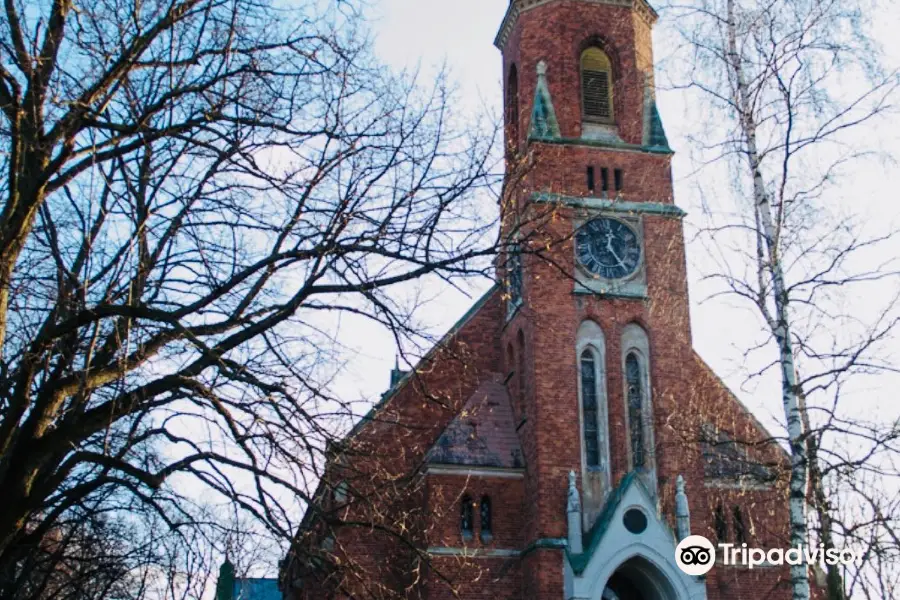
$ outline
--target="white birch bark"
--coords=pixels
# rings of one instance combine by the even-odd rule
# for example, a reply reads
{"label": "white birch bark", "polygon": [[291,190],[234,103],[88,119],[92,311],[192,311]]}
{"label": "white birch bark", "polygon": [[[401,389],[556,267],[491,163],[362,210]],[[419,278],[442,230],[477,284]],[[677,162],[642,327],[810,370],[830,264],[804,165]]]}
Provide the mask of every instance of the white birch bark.
{"label": "white birch bark", "polygon": [[[757,124],[753,110],[750,92],[743,70],[737,44],[737,26],[734,9],[734,0],[727,0],[727,38],[730,69],[734,84],[733,89],[735,104],[738,108],[741,131],[745,139],[747,156],[753,179],[754,205],[764,240],[767,264],[763,265],[771,274],[775,309],[769,324],[779,348],[779,359],[782,381],[782,399],[787,425],[791,455],[791,469],[789,507],[790,513],[790,541],[792,547],[804,547],[807,543],[807,512],[808,466],[803,427],[797,393],[797,385],[784,273],[779,250],[777,227],[772,216],[772,208],[761,170],[761,160],[756,137]],[[807,600],[811,597],[808,572],[805,564],[791,566],[792,600]]]}

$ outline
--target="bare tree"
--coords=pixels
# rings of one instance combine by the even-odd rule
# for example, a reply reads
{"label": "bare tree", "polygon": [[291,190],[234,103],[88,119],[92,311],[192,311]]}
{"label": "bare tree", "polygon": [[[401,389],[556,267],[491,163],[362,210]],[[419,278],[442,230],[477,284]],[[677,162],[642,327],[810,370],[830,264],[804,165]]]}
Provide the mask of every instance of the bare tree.
{"label": "bare tree", "polygon": [[[794,0],[759,2],[703,1],[670,7],[677,12],[685,67],[668,70],[680,87],[696,92],[725,124],[698,136],[704,169],[726,162],[733,179],[737,199],[733,210],[712,206],[700,238],[708,242],[719,267],[712,276],[728,291],[752,303],[766,334],[745,356],[769,352],[755,378],[771,368],[779,372],[786,432],[791,457],[790,494],[791,546],[810,544],[808,505],[814,507],[815,534],[828,549],[859,539],[860,535],[893,521],[877,508],[871,506],[856,514],[857,531],[848,519],[838,526],[844,508],[861,500],[847,496],[849,482],[866,469],[896,476],[886,457],[895,451],[896,425],[893,420],[865,423],[844,397],[850,378],[896,371],[896,357],[889,352],[898,321],[897,260],[864,261],[891,239],[892,231],[870,234],[836,209],[835,179],[868,150],[854,134],[887,112],[898,82],[896,74],[880,70],[877,52],[864,32],[869,15],[859,3]],[[846,308],[845,298],[879,289],[881,302],[866,312]],[[807,567],[795,566],[791,573],[794,599],[811,597]],[[829,567],[827,586],[830,599],[844,598],[846,585],[839,567]]]}
{"label": "bare tree", "polygon": [[[145,534],[150,522],[189,539],[187,530],[204,525],[202,502],[230,504],[260,520],[277,539],[289,539],[297,509],[309,503],[331,439],[356,411],[329,393],[330,360],[339,349],[332,325],[344,314],[375,320],[402,338],[422,336],[414,321],[419,299],[401,284],[427,277],[450,281],[491,271],[490,257],[498,247],[495,209],[479,195],[493,183],[491,153],[497,127],[459,123],[442,80],[423,88],[413,76],[395,76],[371,60],[357,7],[347,1],[325,7],[312,1],[288,8],[264,1],[172,0],[105,0],[81,5],[69,0],[8,0],[0,29],[0,135],[3,143],[0,224],[0,484],[0,597],[18,597],[18,583],[38,549],[51,559],[62,541],[100,535],[116,517],[142,506],[153,519],[134,525]],[[68,572],[61,559],[42,568],[57,577]],[[133,548],[117,548],[109,555],[128,556]]]}

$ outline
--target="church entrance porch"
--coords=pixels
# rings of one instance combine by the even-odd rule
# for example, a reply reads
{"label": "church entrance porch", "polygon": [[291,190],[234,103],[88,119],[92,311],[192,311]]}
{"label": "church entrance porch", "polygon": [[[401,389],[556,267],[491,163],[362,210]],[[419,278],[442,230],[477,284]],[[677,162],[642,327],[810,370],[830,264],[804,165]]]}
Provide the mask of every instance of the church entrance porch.
{"label": "church entrance porch", "polygon": [[606,584],[601,600],[679,600],[669,580],[654,565],[639,557],[635,557],[625,562],[615,571]]}

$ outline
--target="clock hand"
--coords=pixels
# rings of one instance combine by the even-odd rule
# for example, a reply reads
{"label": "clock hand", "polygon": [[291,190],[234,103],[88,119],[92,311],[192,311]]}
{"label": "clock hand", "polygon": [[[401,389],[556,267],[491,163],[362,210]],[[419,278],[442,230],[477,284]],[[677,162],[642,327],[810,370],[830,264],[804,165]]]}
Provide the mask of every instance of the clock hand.
{"label": "clock hand", "polygon": [[627,267],[622,259],[618,255],[614,249],[612,243],[613,234],[609,233],[611,234],[607,234],[607,248],[609,251],[618,262],[620,266],[627,269]]}

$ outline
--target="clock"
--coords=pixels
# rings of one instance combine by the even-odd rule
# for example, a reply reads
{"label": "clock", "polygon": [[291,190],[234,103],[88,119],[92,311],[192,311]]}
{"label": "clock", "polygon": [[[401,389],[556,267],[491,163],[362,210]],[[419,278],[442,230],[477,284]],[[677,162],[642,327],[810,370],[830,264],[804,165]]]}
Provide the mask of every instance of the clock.
{"label": "clock", "polygon": [[616,219],[600,217],[587,222],[577,232],[575,237],[576,257],[582,268],[594,276],[610,280],[621,279],[633,274],[638,268],[641,258],[641,247],[637,233],[627,224]]}

